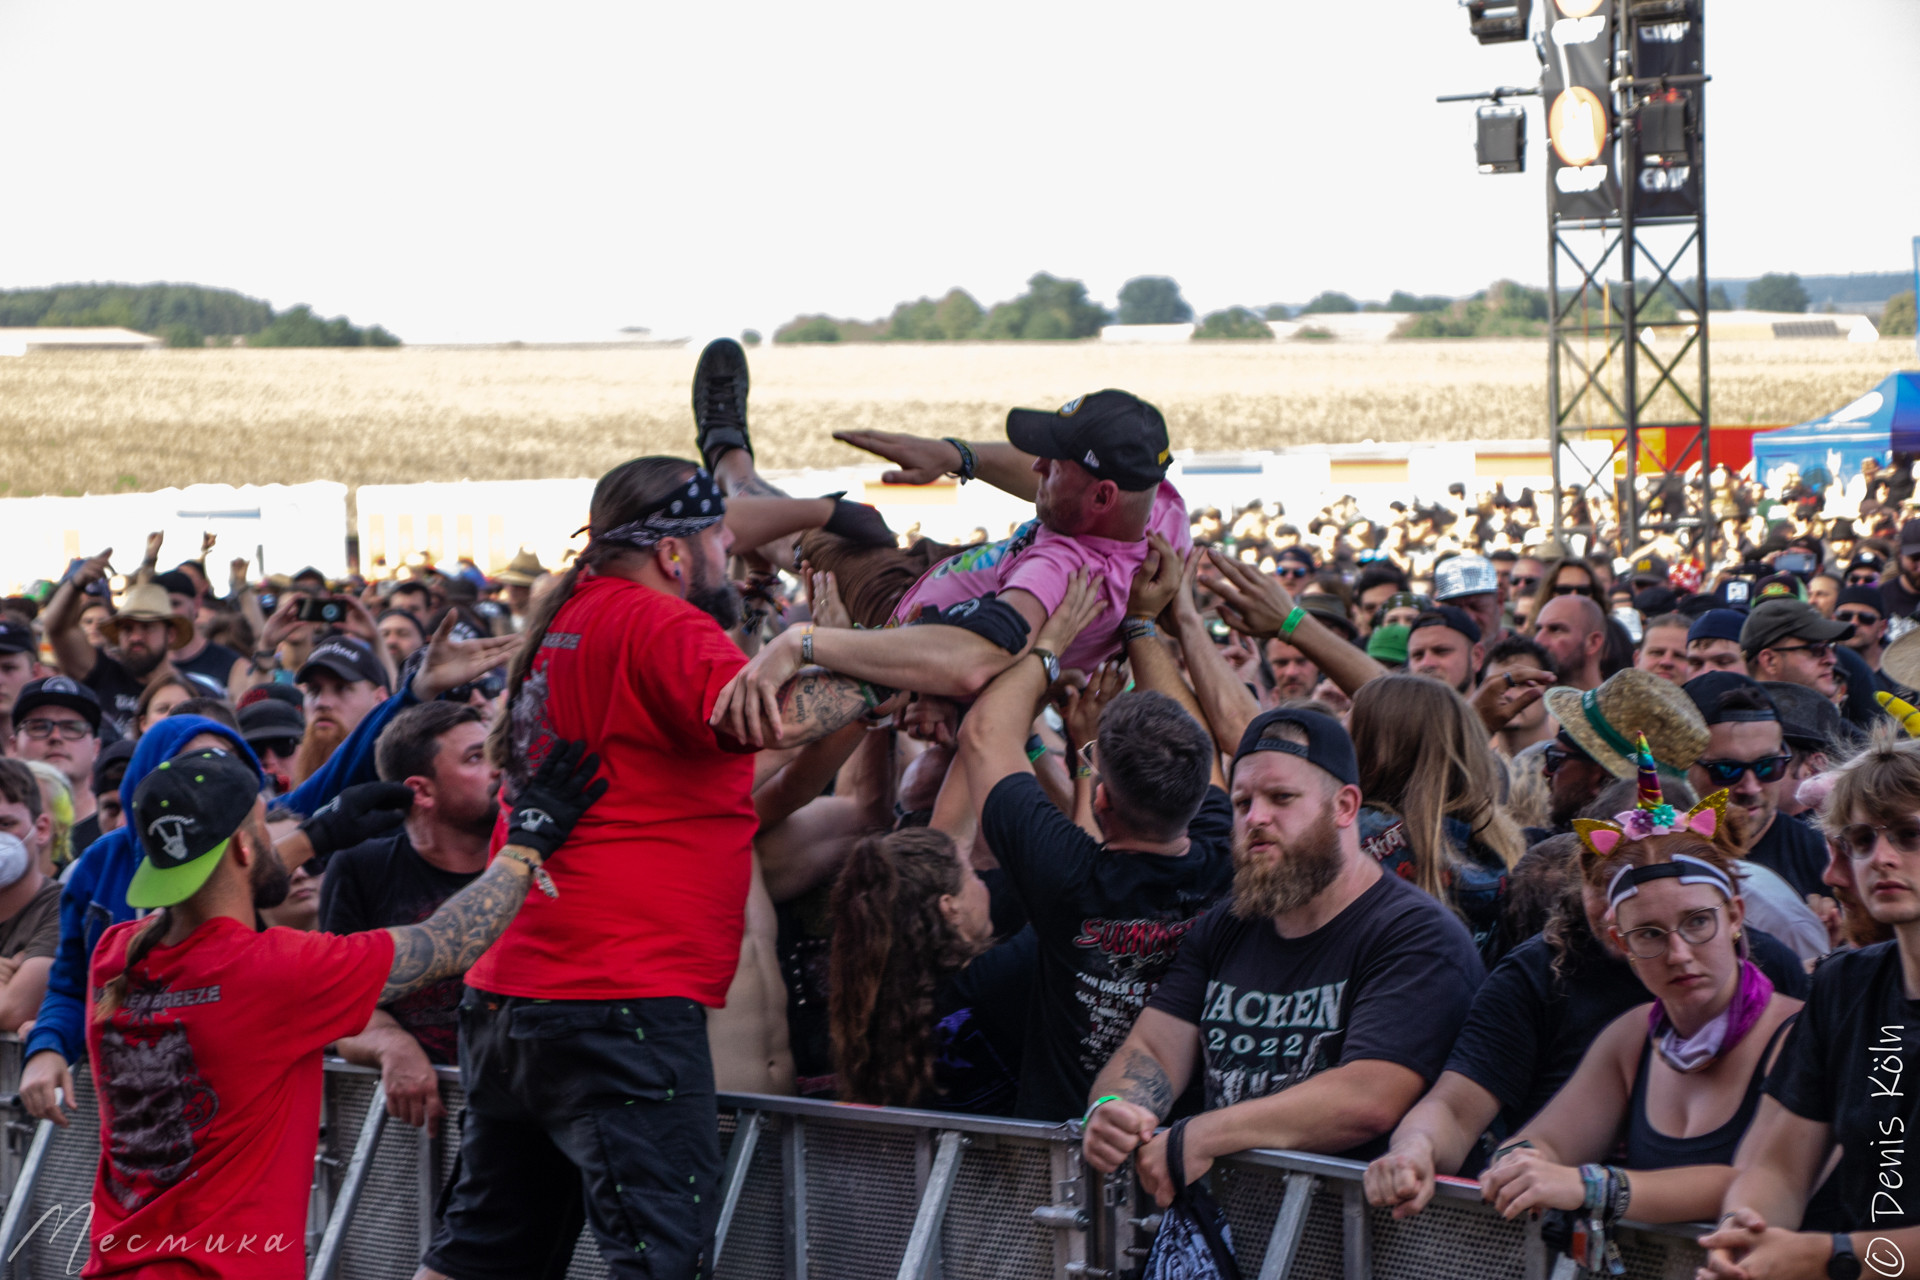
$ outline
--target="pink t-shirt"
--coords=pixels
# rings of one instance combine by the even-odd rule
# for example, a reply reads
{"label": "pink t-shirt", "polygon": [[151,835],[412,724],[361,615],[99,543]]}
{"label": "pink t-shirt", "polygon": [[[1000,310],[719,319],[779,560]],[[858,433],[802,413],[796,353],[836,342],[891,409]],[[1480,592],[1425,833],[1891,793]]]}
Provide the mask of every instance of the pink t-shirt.
{"label": "pink t-shirt", "polygon": [[[908,621],[917,607],[931,604],[943,610],[990,592],[1027,591],[1051,614],[1063,599],[1072,572],[1084,566],[1099,584],[1107,606],[1083,631],[1061,659],[1062,667],[1089,671],[1122,649],[1116,628],[1124,613],[1134,575],[1149,548],[1145,538],[1133,541],[1060,534],[1033,520],[1023,525],[1007,540],[973,547],[937,563],[907,592],[893,614],[896,622]],[[1191,545],[1189,519],[1180,493],[1165,480],[1158,487],[1147,530],[1162,535],[1184,556]]]}

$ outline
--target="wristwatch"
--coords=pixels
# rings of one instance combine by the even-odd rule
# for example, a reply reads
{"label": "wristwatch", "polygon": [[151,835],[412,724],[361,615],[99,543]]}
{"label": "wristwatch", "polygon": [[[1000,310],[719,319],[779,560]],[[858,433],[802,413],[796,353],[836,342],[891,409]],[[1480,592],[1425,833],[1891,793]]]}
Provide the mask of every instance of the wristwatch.
{"label": "wristwatch", "polygon": [[1843,1232],[1832,1235],[1832,1251],[1826,1265],[1826,1274],[1829,1280],[1857,1280],[1861,1273],[1862,1265],[1853,1248],[1849,1234]]}
{"label": "wristwatch", "polygon": [[1058,657],[1052,651],[1035,646],[1030,652],[1042,661],[1049,684],[1057,682],[1060,677],[1061,669]]}

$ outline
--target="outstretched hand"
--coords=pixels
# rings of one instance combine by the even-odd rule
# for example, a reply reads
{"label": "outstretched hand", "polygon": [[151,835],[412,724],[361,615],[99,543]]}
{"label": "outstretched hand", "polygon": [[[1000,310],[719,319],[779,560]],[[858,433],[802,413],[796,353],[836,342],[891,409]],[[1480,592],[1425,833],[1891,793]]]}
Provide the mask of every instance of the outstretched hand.
{"label": "outstretched hand", "polygon": [[1088,679],[1084,690],[1073,683],[1063,680],[1060,692],[1060,710],[1068,741],[1076,751],[1097,740],[1102,716],[1106,707],[1125,687],[1126,676],[1119,662],[1103,663]]}
{"label": "outstretched hand", "polygon": [[1257,638],[1277,636],[1296,603],[1277,578],[1209,548],[1200,570],[1200,582],[1220,597],[1219,614],[1234,629]]}
{"label": "outstretched hand", "polygon": [[1168,540],[1157,532],[1148,535],[1148,549],[1142,563],[1134,574],[1127,604],[1128,617],[1159,618],[1173,602],[1185,583],[1186,563]]}
{"label": "outstretched hand", "polygon": [[1551,672],[1533,668],[1515,668],[1508,671],[1492,673],[1473,695],[1472,703],[1487,731],[1492,734],[1503,728],[1518,714],[1541,699],[1556,680]]}
{"label": "outstretched hand", "polygon": [[1108,607],[1098,584],[1090,578],[1085,568],[1074,570],[1063,599],[1042,626],[1034,642],[1035,647],[1049,650],[1057,656],[1065,651],[1096,616]]}
{"label": "outstretched hand", "polygon": [[921,485],[931,483],[960,468],[962,460],[959,450],[944,440],[898,433],[852,430],[834,433],[834,439],[884,458],[896,465],[896,469],[882,473],[882,482],[888,484]]}
{"label": "outstretched hand", "polygon": [[412,683],[413,697],[422,702],[431,701],[452,689],[477,680],[489,671],[510,662],[523,637],[516,635],[459,640],[452,635],[458,614],[450,609],[442,618],[429,641],[426,656]]}

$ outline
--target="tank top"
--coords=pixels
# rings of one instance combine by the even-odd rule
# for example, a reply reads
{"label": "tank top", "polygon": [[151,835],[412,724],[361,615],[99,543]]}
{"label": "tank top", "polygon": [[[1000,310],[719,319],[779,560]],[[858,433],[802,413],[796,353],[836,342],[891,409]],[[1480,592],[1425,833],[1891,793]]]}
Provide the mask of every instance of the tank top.
{"label": "tank top", "polygon": [[1646,1115],[1646,1093],[1652,1049],[1651,1035],[1644,1041],[1630,1101],[1625,1167],[1631,1170],[1648,1170],[1700,1165],[1730,1165],[1740,1142],[1756,1111],[1767,1066],[1781,1037],[1792,1024],[1798,1013],[1784,1020],[1770,1038],[1755,1067],[1739,1107],[1726,1123],[1707,1133],[1687,1138],[1675,1137],[1656,1130]]}

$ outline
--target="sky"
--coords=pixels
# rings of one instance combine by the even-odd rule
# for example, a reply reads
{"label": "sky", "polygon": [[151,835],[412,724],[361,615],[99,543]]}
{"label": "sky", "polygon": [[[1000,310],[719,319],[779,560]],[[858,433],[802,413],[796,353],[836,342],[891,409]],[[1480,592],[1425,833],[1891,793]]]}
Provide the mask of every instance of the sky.
{"label": "sky", "polygon": [[[963,286],[986,305],[1017,294],[1035,270],[1080,279],[1105,302],[1133,275],[1171,274],[1197,309],[1305,300],[1322,290],[1467,294],[1498,278],[1545,282],[1543,118],[1530,104],[1528,174],[1493,177],[1474,172],[1472,105],[1435,105],[1434,95],[1537,81],[1529,45],[1478,46],[1454,0],[1258,0],[1252,3],[689,4],[239,3],[0,0],[0,117],[8,121],[8,197],[0,207],[0,288],[85,280],[198,282],[385,326],[413,343],[605,338],[624,325],[672,337],[771,328],[800,312],[876,318],[903,300]],[[1920,0],[1742,0],[1712,5],[1706,31],[1711,276],[1911,270],[1920,212]]]}

